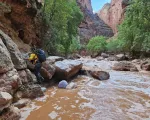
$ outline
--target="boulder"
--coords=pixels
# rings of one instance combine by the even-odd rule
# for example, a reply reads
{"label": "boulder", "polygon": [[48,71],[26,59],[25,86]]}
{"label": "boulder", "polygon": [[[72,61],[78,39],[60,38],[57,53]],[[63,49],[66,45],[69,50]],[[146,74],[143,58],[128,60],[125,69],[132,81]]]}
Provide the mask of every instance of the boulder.
{"label": "boulder", "polygon": [[45,80],[50,80],[53,76],[55,72],[55,67],[48,63],[50,62],[47,61],[43,63],[42,64],[41,72],[42,78],[43,76]]}
{"label": "boulder", "polygon": [[0,91],[7,92],[11,94],[13,94],[13,93],[22,83],[16,70],[17,69],[13,69],[13,70],[6,72],[8,73],[2,74],[0,76]]}
{"label": "boulder", "polygon": [[14,65],[13,65],[9,52],[6,47],[2,41],[1,37],[0,39],[0,60],[1,58],[0,63],[0,74],[5,73],[10,70],[13,69]]}
{"label": "boulder", "polygon": [[24,107],[32,101],[29,99],[24,99],[26,98],[22,99],[21,99],[17,101],[17,102],[13,104],[15,107],[20,108]]}
{"label": "boulder", "polygon": [[146,61],[141,64],[141,69],[146,71],[150,71],[150,62],[148,61]]}
{"label": "boulder", "polygon": [[32,99],[43,96],[44,94],[42,90],[40,85],[36,84],[27,84],[22,86],[21,86],[15,95],[15,98],[16,100],[22,98],[31,98]]}
{"label": "boulder", "polygon": [[4,110],[6,111],[3,111],[1,116],[0,117],[1,120],[19,120],[21,116],[20,111],[17,107],[12,106],[6,109]]}
{"label": "boulder", "polygon": [[24,69],[27,67],[25,62],[22,56],[20,51],[19,50],[17,46],[10,37],[0,30],[0,37],[8,50],[10,54],[11,58],[12,61],[14,65],[17,70]]}
{"label": "boulder", "polygon": [[24,85],[25,84],[28,83],[28,79],[27,74],[25,71],[26,70],[22,70],[18,71],[18,72],[20,79]]}
{"label": "boulder", "polygon": [[109,55],[105,53],[101,53],[101,56],[104,58],[108,58],[109,56]]}
{"label": "boulder", "polygon": [[0,92],[0,111],[1,111],[5,108],[9,107],[12,101],[12,97],[9,93],[5,92]]}
{"label": "boulder", "polygon": [[22,70],[18,71],[19,76],[22,83],[23,84],[27,84],[29,82],[36,82],[36,76],[34,74],[33,75],[29,69],[24,69],[26,70]]}
{"label": "boulder", "polygon": [[120,61],[122,62],[115,63],[113,67],[112,66],[113,70],[122,71],[138,71],[137,67],[131,63],[126,61]]}
{"label": "boulder", "polygon": [[36,82],[37,81],[36,77],[29,69],[25,69],[25,71],[27,75],[28,82]]}
{"label": "boulder", "polygon": [[55,71],[54,77],[59,80],[65,79],[66,80],[67,80],[73,76],[75,76],[78,71],[82,68],[82,63],[76,60],[62,60],[64,61],[59,61],[55,63],[56,73]]}
{"label": "boulder", "polygon": [[66,80],[63,80],[59,82],[58,87],[59,88],[64,88],[65,89],[67,87],[68,83]]}
{"label": "boulder", "polygon": [[108,80],[110,77],[109,73],[104,71],[88,71],[93,78],[100,80]]}
{"label": "boulder", "polygon": [[119,55],[116,55],[118,61],[129,60],[129,57],[127,55],[121,54],[117,54]]}

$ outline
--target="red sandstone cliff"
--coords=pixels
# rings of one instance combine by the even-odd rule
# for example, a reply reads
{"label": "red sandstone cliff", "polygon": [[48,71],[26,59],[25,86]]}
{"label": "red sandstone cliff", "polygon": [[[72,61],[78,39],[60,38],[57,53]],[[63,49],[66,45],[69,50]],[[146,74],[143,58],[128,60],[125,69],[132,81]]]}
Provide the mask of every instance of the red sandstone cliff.
{"label": "red sandstone cliff", "polygon": [[111,1],[110,5],[109,3],[105,4],[103,8],[98,12],[98,16],[108,25],[112,28],[114,33],[117,33],[117,27],[122,21],[124,17],[124,15],[125,9],[128,4],[128,0],[111,0]]}
{"label": "red sandstone cliff", "polygon": [[82,12],[83,12],[84,18],[82,22],[79,27],[79,34],[81,42],[82,43],[87,43],[89,40],[90,39],[95,36],[101,35],[109,37],[112,37],[114,35],[112,29],[107,25],[103,22],[104,21],[100,19],[97,14],[93,14],[93,11],[91,5],[91,0],[77,0],[78,5],[79,5]]}

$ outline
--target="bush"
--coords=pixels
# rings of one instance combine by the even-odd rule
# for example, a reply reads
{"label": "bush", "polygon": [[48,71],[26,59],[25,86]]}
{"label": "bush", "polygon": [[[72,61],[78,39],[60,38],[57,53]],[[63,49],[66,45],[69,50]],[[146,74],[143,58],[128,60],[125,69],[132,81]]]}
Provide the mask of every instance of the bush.
{"label": "bush", "polygon": [[107,38],[103,36],[95,36],[97,37],[93,37],[92,40],[91,38],[88,44],[87,45],[87,49],[91,54],[95,53],[99,53],[102,52],[106,50],[106,44],[107,46],[106,40]]}
{"label": "bush", "polygon": [[112,52],[117,52],[118,51],[117,47],[118,49],[118,40],[112,40],[108,42],[106,48],[107,46],[107,51]]}

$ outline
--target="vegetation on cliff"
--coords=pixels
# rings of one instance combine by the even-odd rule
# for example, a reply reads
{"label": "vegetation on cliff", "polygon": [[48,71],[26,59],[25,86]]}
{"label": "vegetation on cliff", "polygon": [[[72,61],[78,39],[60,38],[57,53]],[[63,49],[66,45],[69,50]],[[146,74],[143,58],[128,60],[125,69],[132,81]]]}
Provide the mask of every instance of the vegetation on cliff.
{"label": "vegetation on cliff", "polygon": [[52,54],[58,52],[64,53],[67,57],[67,55],[70,51],[72,45],[70,44],[76,44],[72,41],[75,39],[77,39],[77,34],[78,26],[82,20],[83,19],[83,15],[75,0],[70,1],[68,0],[45,0],[45,4],[43,8],[43,20],[44,24],[43,35],[44,39],[43,40],[43,44],[46,50],[49,54]]}

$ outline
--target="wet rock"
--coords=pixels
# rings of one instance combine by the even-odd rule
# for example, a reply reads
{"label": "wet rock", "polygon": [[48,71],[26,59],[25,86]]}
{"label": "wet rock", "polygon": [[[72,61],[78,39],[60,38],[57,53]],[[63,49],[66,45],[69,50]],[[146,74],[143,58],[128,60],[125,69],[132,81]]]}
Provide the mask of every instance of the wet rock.
{"label": "wet rock", "polygon": [[24,85],[25,84],[28,83],[28,79],[27,74],[25,71],[26,70],[22,70],[18,71],[18,72],[20,79]]}
{"label": "wet rock", "polygon": [[93,78],[100,80],[108,80],[110,77],[109,73],[104,71],[88,71]]}
{"label": "wet rock", "polygon": [[12,97],[9,93],[5,92],[0,92],[0,111],[1,111],[5,108],[9,107],[12,101]]}
{"label": "wet rock", "polygon": [[14,107],[20,108],[24,107],[32,101],[29,99],[21,99],[12,105],[16,106]]}
{"label": "wet rock", "polygon": [[11,59],[9,52],[6,47],[2,41],[1,37],[0,39],[0,60],[1,58],[0,63],[0,73],[5,73],[10,70],[13,69],[14,66]]}
{"label": "wet rock", "polygon": [[0,117],[1,120],[19,120],[21,116],[20,111],[17,107],[12,106],[8,108],[3,112],[2,111],[2,115]]}
{"label": "wet rock", "polygon": [[63,80],[59,82],[58,87],[60,88],[64,88],[65,89],[67,87],[68,83],[66,80]]}
{"label": "wet rock", "polygon": [[77,84],[73,82],[72,82],[68,84],[66,88],[67,89],[72,89],[77,88]]}
{"label": "wet rock", "polygon": [[117,54],[119,55],[116,55],[118,61],[129,60],[129,57],[127,55],[121,54]]}
{"label": "wet rock", "polygon": [[[20,87],[15,96],[16,98],[16,99],[25,98],[31,98],[31,99],[43,96],[44,94],[42,90],[41,91],[41,86],[37,84],[26,84],[28,85],[24,85]],[[20,98],[17,98],[18,96]]]}
{"label": "wet rock", "polygon": [[46,88],[45,87],[41,87],[41,90],[44,92],[46,92]]}
{"label": "wet rock", "polygon": [[130,62],[124,61],[116,63],[115,63],[113,67],[112,66],[113,70],[122,71],[138,71],[137,67]]}
{"label": "wet rock", "polygon": [[66,80],[67,80],[73,76],[75,76],[82,67],[82,63],[76,60],[62,60],[64,61],[59,61],[55,63],[56,72],[55,73],[54,77],[59,80],[65,79]]}
{"label": "wet rock", "polygon": [[117,57],[113,56],[111,56],[106,59],[109,61],[117,61]]}
{"label": "wet rock", "polygon": [[104,58],[108,58],[109,56],[109,55],[105,53],[101,53],[101,56]]}
{"label": "wet rock", "polygon": [[0,76],[0,91],[7,92],[11,94],[13,94],[13,93],[22,83],[16,70],[17,69],[13,69],[13,70],[6,72],[8,73],[2,74]]}
{"label": "wet rock", "polygon": [[25,70],[25,71],[27,75],[28,82],[36,82],[37,80],[35,75],[28,69]]}
{"label": "wet rock", "polygon": [[65,59],[63,57],[55,56],[50,56],[47,58],[47,62],[52,65],[53,64],[58,61],[61,61]]}
{"label": "wet rock", "polygon": [[55,72],[55,67],[51,65],[47,60],[46,62],[42,63],[41,74],[44,78],[46,80],[50,80],[53,76]]}
{"label": "wet rock", "polygon": [[150,71],[150,62],[148,61],[146,61],[141,64],[141,69],[146,71]]}
{"label": "wet rock", "polygon": [[14,65],[17,70],[24,69],[27,67],[25,62],[22,56],[20,51],[19,50],[17,46],[10,37],[0,30],[0,37],[8,50],[10,54],[11,58],[12,61]]}

